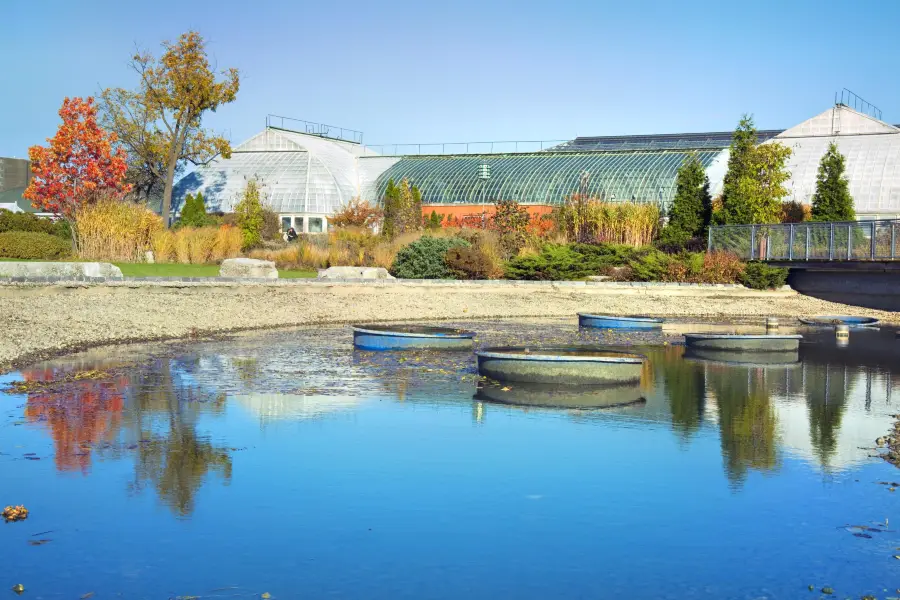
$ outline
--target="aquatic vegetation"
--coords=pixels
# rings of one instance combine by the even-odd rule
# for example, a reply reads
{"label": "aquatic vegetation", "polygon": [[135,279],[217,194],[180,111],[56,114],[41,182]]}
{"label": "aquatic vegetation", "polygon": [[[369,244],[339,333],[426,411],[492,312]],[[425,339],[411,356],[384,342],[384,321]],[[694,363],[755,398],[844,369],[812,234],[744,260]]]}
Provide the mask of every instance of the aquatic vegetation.
{"label": "aquatic vegetation", "polygon": [[86,370],[67,374],[63,377],[58,379],[44,380],[36,380],[15,381],[10,383],[7,392],[24,394],[38,392],[56,388],[70,383],[89,380],[98,380],[109,379],[113,377],[113,373],[109,371],[97,370]]}
{"label": "aquatic vegetation", "polygon": [[19,521],[27,519],[29,512],[25,507],[21,505],[15,506],[7,506],[0,515],[7,523]]}

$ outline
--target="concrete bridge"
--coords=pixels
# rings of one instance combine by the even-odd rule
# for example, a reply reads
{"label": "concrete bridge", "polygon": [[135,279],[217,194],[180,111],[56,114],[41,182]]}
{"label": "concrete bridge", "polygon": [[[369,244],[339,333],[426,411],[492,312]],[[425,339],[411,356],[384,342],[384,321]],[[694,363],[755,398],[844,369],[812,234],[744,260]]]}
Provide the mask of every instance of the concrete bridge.
{"label": "concrete bridge", "polygon": [[760,260],[772,265],[790,269],[788,283],[798,292],[823,299],[877,309],[900,311],[900,219],[867,221],[757,225],[715,226],[710,228],[708,246],[710,251],[731,251],[745,260]]}

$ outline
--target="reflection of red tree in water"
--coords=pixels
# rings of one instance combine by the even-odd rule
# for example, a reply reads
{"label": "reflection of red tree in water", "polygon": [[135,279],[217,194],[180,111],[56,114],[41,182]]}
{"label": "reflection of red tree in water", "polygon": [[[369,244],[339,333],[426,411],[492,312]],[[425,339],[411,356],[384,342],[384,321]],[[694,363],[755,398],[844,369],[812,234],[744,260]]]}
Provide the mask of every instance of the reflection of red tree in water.
{"label": "reflection of red tree in water", "polygon": [[[55,389],[29,393],[25,411],[28,422],[45,422],[49,428],[55,447],[55,463],[59,471],[80,471],[87,475],[91,464],[91,449],[94,444],[112,440],[118,431],[121,422],[124,403],[123,392],[127,384],[126,377],[118,377],[112,380],[98,381],[88,380],[68,382]],[[24,380],[31,382],[47,382],[59,379],[66,374],[51,369],[45,370],[36,370],[23,371]]]}

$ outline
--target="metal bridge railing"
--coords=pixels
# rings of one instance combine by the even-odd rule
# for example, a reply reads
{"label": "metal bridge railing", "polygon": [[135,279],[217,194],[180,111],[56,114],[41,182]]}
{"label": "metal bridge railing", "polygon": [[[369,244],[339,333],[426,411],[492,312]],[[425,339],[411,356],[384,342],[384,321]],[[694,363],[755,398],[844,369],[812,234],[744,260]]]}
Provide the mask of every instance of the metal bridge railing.
{"label": "metal bridge railing", "polygon": [[855,261],[900,260],[900,219],[867,221],[753,225],[711,226],[709,230],[708,251],[727,251],[735,254],[744,260],[798,261]]}

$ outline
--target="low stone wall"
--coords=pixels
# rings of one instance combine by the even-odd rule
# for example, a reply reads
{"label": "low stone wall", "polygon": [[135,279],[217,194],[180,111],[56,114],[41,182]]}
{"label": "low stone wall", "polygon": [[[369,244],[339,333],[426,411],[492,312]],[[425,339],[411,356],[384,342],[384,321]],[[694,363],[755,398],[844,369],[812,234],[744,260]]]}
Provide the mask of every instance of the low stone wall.
{"label": "low stone wall", "polygon": [[380,279],[321,279],[313,278],[281,279],[225,277],[134,277],[116,278],[94,277],[0,277],[0,286],[53,286],[160,287],[238,287],[243,286],[262,287],[299,287],[303,288],[345,286],[382,287],[467,288],[501,289],[506,288],[529,288],[555,290],[568,288],[617,291],[638,290],[668,291],[673,293],[694,291],[707,293],[712,290],[749,295],[791,295],[796,293],[787,286],[780,290],[766,291],[753,290],[738,284],[708,284],[649,282],[544,281],[492,280]]}

